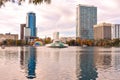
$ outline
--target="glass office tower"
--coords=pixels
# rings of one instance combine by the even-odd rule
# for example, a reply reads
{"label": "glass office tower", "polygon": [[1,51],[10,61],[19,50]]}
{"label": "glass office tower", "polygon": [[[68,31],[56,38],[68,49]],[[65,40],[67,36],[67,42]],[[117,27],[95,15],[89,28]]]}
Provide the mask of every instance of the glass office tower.
{"label": "glass office tower", "polygon": [[27,13],[27,27],[30,28],[30,36],[32,37],[36,37],[36,17],[35,13],[31,12],[29,13]]}
{"label": "glass office tower", "polygon": [[76,28],[76,37],[83,39],[94,39],[94,36],[93,27],[96,23],[97,25],[97,7],[92,6],[88,6],[79,4],[77,7],[77,17],[76,21],[77,19],[76,23],[77,21],[76,25],[77,23]]}

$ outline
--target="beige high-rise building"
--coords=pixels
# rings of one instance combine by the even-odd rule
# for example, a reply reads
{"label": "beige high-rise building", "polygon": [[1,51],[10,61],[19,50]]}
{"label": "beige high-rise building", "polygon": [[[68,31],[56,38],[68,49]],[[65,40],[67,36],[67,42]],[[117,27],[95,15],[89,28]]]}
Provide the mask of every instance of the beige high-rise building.
{"label": "beige high-rise building", "polygon": [[13,34],[8,33],[4,34],[0,34],[0,42],[1,42],[7,39],[18,40],[18,34]]}
{"label": "beige high-rise building", "polygon": [[111,25],[113,24],[107,23],[99,23],[101,24],[94,25],[94,38],[95,40],[104,39],[111,39]]}

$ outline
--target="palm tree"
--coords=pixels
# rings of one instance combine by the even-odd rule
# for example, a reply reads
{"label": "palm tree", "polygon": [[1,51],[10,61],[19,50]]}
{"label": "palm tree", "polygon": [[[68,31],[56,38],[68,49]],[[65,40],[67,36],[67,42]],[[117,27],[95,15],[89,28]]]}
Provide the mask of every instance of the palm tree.
{"label": "palm tree", "polygon": [[[44,3],[44,2],[48,4],[52,1],[50,0],[29,0],[29,3],[32,3],[36,5],[39,4]],[[5,5],[4,4],[4,3],[9,1],[10,2],[15,3],[15,0],[0,0],[0,7]],[[18,5],[21,5],[21,1],[22,2],[26,0],[18,0]]]}
{"label": "palm tree", "polygon": [[39,4],[44,2],[49,4],[51,1],[52,0],[29,0],[30,4],[31,2],[35,4]]}

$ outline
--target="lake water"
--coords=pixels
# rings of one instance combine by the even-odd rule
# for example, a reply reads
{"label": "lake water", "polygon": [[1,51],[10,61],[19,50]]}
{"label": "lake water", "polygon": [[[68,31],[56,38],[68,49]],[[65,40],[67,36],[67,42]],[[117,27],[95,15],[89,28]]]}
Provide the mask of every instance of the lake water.
{"label": "lake water", "polygon": [[5,49],[1,49],[0,47],[0,80],[120,80],[120,48],[116,48],[114,47],[110,48],[92,47],[88,47],[84,48],[80,47],[76,47],[60,48],[62,49],[56,48],[36,47],[6,47]]}

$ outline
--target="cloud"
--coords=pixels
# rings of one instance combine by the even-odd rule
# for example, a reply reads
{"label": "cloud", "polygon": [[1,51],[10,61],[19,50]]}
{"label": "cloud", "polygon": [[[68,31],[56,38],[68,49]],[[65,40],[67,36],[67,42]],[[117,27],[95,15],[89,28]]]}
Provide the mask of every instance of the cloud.
{"label": "cloud", "polygon": [[119,11],[120,4],[119,6],[120,1],[118,0],[68,0],[70,1],[64,0],[52,0],[52,3],[48,5],[48,4],[35,5],[31,4],[24,3],[20,6],[17,5],[9,2],[5,4],[5,7],[2,7],[0,10],[0,28],[1,28],[0,32],[3,33],[12,32],[10,33],[20,34],[20,24],[25,23],[26,23],[26,14],[31,11],[35,12],[36,14],[36,25],[38,29],[38,37],[51,36],[52,36],[53,32],[58,31],[59,31],[62,36],[75,36],[76,20],[76,5],[80,4],[93,5],[97,7],[98,11],[98,23],[102,22],[106,22],[119,23],[120,19],[120,9]]}

